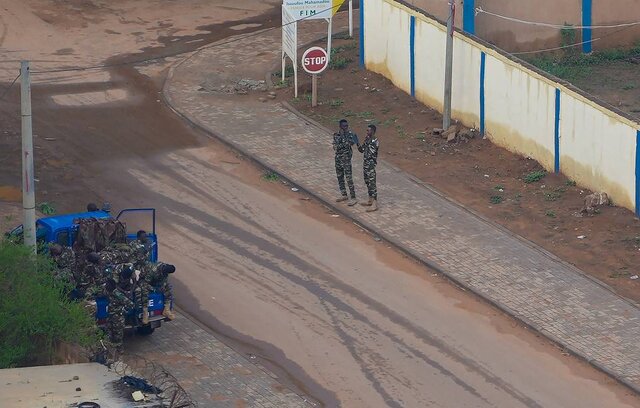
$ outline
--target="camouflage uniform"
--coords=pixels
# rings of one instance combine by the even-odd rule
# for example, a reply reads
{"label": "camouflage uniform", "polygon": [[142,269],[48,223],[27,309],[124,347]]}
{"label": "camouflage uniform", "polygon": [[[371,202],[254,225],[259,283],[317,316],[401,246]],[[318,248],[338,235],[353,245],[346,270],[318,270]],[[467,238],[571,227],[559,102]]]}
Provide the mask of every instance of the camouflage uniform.
{"label": "camouflage uniform", "polygon": [[57,266],[57,269],[54,273],[54,277],[59,280],[66,284],[75,285],[75,279],[73,273],[76,266],[76,257],[74,252],[71,247],[63,247],[61,253],[53,258]]}
{"label": "camouflage uniform", "polygon": [[358,139],[356,134],[350,131],[345,132],[341,130],[333,135],[333,147],[335,154],[335,166],[338,183],[341,194],[345,197],[347,196],[347,191],[345,187],[345,178],[352,199],[356,199],[355,188],[353,182],[351,161],[353,152],[352,151],[352,147],[354,144],[358,144]]}
{"label": "camouflage uniform", "polygon": [[150,250],[148,244],[142,241],[136,239],[136,240],[130,242],[129,246],[131,251],[131,257],[130,262],[133,262],[138,269],[144,268],[149,259],[150,254]]}
{"label": "camouflage uniform", "polygon": [[107,333],[112,343],[118,347],[122,345],[124,335],[125,321],[125,315],[127,310],[131,310],[134,306],[133,302],[119,289],[117,288],[109,294],[109,299],[108,312],[109,314],[107,328]]}
{"label": "camouflage uniform", "polygon": [[140,299],[143,305],[148,305],[149,297],[149,293],[157,289],[159,291],[164,294],[164,300],[165,304],[169,304],[172,300],[171,286],[168,282],[168,276],[161,272],[162,261],[155,264],[148,263],[135,289],[136,299]]}
{"label": "camouflage uniform", "polygon": [[368,194],[370,198],[377,200],[376,175],[376,169],[379,146],[379,141],[375,136],[373,137],[367,136],[362,145],[357,149],[364,154],[363,168],[364,176],[364,180],[368,190]]}

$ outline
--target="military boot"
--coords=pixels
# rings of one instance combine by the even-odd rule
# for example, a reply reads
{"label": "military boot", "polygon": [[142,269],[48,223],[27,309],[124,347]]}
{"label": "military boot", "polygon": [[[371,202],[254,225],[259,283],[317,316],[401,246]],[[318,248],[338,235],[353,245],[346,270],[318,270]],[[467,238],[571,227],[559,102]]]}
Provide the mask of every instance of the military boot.
{"label": "military boot", "polygon": [[176,319],[175,318],[175,314],[171,311],[170,306],[169,304],[165,304],[164,309],[162,314],[167,318],[170,320]]}
{"label": "military boot", "polygon": [[352,206],[356,205],[358,201],[357,200],[356,198],[351,198],[348,203],[348,206]]}
{"label": "military boot", "polygon": [[377,199],[373,199],[372,201],[372,205],[368,208],[367,207],[366,212],[373,212],[378,210]]}
{"label": "military boot", "polygon": [[341,197],[336,199],[335,201],[337,202],[341,202],[349,200],[347,199],[349,198],[345,195],[341,196]]}
{"label": "military boot", "polygon": [[373,202],[373,198],[371,197],[369,197],[367,202],[361,202],[360,205],[363,206],[371,206]]}
{"label": "military boot", "polygon": [[142,323],[145,325],[149,324],[149,315],[148,308],[147,306],[143,306],[142,311]]}

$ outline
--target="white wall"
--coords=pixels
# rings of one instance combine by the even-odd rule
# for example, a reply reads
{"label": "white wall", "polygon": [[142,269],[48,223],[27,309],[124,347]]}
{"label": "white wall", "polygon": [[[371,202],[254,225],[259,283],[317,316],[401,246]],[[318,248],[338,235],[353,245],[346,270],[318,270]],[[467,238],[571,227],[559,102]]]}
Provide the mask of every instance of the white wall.
{"label": "white wall", "polygon": [[[640,203],[636,203],[636,133],[640,125],[584,97],[552,79],[539,74],[501,54],[501,52],[478,43],[469,37],[456,33],[454,39],[454,58],[452,108],[454,118],[471,127],[480,128],[481,54],[486,53],[484,106],[486,135],[495,143],[512,151],[535,159],[550,171],[554,171],[555,149],[556,88],[560,90],[559,134],[560,170],[568,177],[593,190],[607,192],[616,204],[634,210]],[[416,16],[415,41],[415,95],[418,100],[442,112],[445,57],[446,27],[431,19],[392,0],[364,0],[364,42],[366,67],[391,79],[395,85],[409,93],[411,85],[410,56],[410,16]]]}
{"label": "white wall", "polygon": [[626,123],[604,113],[599,109],[569,94],[563,93],[561,98],[560,145],[560,163],[561,171],[590,189],[606,191],[613,199],[615,204],[633,209],[635,202],[636,129]]}
{"label": "white wall", "polygon": [[485,116],[487,137],[497,144],[510,150],[526,156],[534,158],[550,171],[554,171],[555,131],[555,92],[556,88],[523,71],[507,64],[491,55],[487,55],[486,60],[485,83]]}

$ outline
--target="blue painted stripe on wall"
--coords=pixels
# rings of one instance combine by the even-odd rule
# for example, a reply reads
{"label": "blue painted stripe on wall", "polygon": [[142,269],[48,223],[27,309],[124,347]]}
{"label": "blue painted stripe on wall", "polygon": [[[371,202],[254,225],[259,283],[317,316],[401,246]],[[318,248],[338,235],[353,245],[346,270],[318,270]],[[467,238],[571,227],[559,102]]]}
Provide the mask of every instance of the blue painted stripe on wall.
{"label": "blue painted stripe on wall", "polygon": [[480,132],[483,136],[485,133],[485,76],[486,60],[486,56],[485,52],[481,52],[480,80]]}
{"label": "blue painted stripe on wall", "polygon": [[560,173],[560,110],[560,103],[561,93],[560,89],[556,88],[555,97],[555,108],[554,131],[554,158],[555,156],[554,165],[554,169],[555,173]]}
{"label": "blue painted stripe on wall", "polygon": [[[592,0],[582,0],[582,26],[592,26]],[[582,41],[590,41],[583,44],[583,52],[588,53],[592,52],[592,28],[582,28]]]}
{"label": "blue painted stripe on wall", "polygon": [[463,30],[470,34],[475,34],[475,0],[464,0],[463,5]]}
{"label": "blue painted stripe on wall", "polygon": [[365,49],[364,44],[365,38],[364,15],[364,6],[365,0],[359,0],[359,18],[360,22],[359,29],[360,33],[359,34],[360,51],[359,49],[360,63],[360,67],[363,68],[365,67]]}
{"label": "blue painted stripe on wall", "polygon": [[636,181],[635,185],[636,189],[636,204],[635,202],[636,210],[636,215],[640,216],[640,130],[638,130],[636,137],[636,166],[635,171]]}
{"label": "blue painted stripe on wall", "polygon": [[415,97],[415,32],[416,18],[412,15],[410,18],[410,36],[409,40],[410,52],[410,86],[411,96]]}

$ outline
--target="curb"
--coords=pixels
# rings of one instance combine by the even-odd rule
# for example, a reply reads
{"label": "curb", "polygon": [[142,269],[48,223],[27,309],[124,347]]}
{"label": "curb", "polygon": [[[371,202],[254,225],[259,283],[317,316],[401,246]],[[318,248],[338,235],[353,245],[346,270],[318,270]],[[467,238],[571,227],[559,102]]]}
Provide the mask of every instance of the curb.
{"label": "curb", "polygon": [[[264,169],[274,172],[282,179],[299,189],[325,206],[373,234],[378,236],[398,250],[420,263],[434,270],[462,289],[471,293],[515,319],[527,328],[540,334],[564,350],[586,362],[593,367],[606,374],[636,393],[640,395],[640,385],[627,380],[586,355],[565,344],[555,336],[522,316],[512,309],[496,300],[491,299],[465,282],[448,273],[446,269],[431,260],[422,257],[410,249],[404,247],[393,238],[362,221],[356,220],[351,213],[332,202],[318,195],[310,187],[295,181],[286,176],[260,159],[247,152],[240,146],[193,120],[175,108],[174,103],[168,89],[168,85],[174,75],[176,68],[206,48],[205,46],[170,67],[167,75],[162,85],[162,94],[169,108],[187,123],[234,150]],[[617,294],[607,285],[586,274],[579,269],[519,235],[513,233],[502,226],[469,209],[413,176],[405,173],[410,180],[492,226],[516,238],[521,242],[569,268],[604,288],[633,307],[639,307],[639,305]],[[283,106],[301,119],[322,131],[333,133],[314,120],[301,113],[288,103],[283,101]],[[397,172],[404,172],[396,167],[385,162],[389,166]],[[274,70],[270,70],[266,75],[270,76]],[[319,41],[322,37],[308,43]]]}

